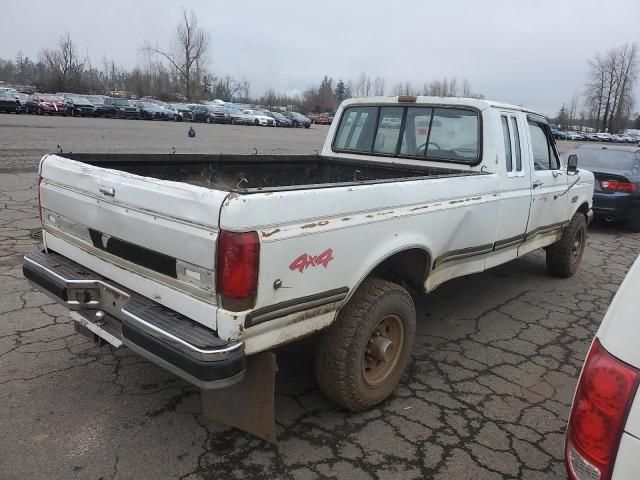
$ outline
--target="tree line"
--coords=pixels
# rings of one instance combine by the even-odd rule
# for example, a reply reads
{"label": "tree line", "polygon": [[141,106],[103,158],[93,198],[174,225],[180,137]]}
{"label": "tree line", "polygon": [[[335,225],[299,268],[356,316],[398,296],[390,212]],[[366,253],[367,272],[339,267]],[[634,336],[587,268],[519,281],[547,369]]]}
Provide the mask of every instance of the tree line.
{"label": "tree line", "polygon": [[[9,84],[29,86],[39,91],[57,92],[62,91],[82,93],[151,97],[171,101],[219,100],[261,104],[270,108],[276,106],[289,106],[304,112],[332,112],[345,99],[352,97],[393,95],[416,95],[484,97],[472,90],[470,82],[452,77],[429,81],[419,85],[404,80],[390,85],[383,76],[371,76],[364,72],[354,79],[335,79],[326,75],[319,83],[298,94],[292,95],[269,89],[259,96],[252,93],[250,80],[233,78],[229,75],[216,75],[208,69],[212,47],[211,34],[200,25],[194,12],[183,9],[172,40],[165,46],[147,41],[139,48],[145,59],[143,63],[130,70],[122,68],[111,58],[103,57],[99,64],[93,64],[88,56],[82,56],[68,33],[61,36],[55,48],[43,48],[35,60],[18,53],[15,59],[0,59],[0,80]],[[562,105],[554,121],[562,128],[589,127],[599,131],[615,132],[631,127],[640,129],[640,114],[632,114],[635,105],[633,95],[640,63],[637,45],[633,43],[610,49],[603,54],[599,53],[589,60],[589,72],[584,91]]]}
{"label": "tree line", "polygon": [[345,98],[378,95],[425,95],[482,97],[472,92],[468,80],[458,81],[456,77],[427,82],[420,86],[405,82],[388,85],[386,79],[380,76],[372,77],[365,73],[354,79],[336,80],[326,75],[318,85],[308,88],[300,94],[292,95],[269,89],[260,95],[252,95],[250,80],[233,78],[229,75],[216,75],[208,69],[212,45],[210,32],[201,26],[194,12],[183,9],[172,39],[165,47],[147,40],[139,49],[145,59],[143,64],[128,70],[120,66],[111,58],[105,56],[95,65],[88,56],[83,56],[69,34],[63,34],[54,48],[43,48],[35,59],[19,54],[13,59],[0,59],[0,79],[8,84],[27,86],[43,92],[63,92],[151,97],[169,101],[193,101],[217,99],[247,103],[256,103],[267,106],[291,106],[305,112],[333,112]]}
{"label": "tree line", "polygon": [[599,132],[617,133],[628,128],[640,129],[640,113],[634,113],[635,101],[633,93],[640,66],[639,54],[637,44],[633,43],[609,49],[604,54],[600,53],[595,54],[589,61],[589,70],[584,90],[581,95],[575,94],[569,102],[563,103],[554,121],[562,128],[592,128]]}

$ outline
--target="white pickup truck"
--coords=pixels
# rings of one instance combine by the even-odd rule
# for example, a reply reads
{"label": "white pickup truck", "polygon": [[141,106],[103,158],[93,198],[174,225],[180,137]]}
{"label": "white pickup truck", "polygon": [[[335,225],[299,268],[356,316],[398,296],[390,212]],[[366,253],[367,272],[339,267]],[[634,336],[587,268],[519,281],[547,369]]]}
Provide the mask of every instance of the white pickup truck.
{"label": "white pickup truck", "polygon": [[409,288],[428,293],[447,280],[491,268],[543,247],[551,274],[567,278],[576,271],[585,246],[587,225],[592,217],[593,174],[578,170],[575,155],[562,167],[550,129],[542,116],[521,107],[475,99],[421,97],[383,97],[347,100],[340,106],[320,155],[174,155],[70,154],[46,155],[40,163],[38,188],[45,250],[26,255],[23,275],[69,308],[78,325],[117,347],[121,344],[204,389],[224,388],[242,380],[250,356],[323,330],[317,345],[315,368],[318,384],[326,395],[346,409],[362,411],[386,399],[396,386],[408,362],[414,338],[416,315]]}

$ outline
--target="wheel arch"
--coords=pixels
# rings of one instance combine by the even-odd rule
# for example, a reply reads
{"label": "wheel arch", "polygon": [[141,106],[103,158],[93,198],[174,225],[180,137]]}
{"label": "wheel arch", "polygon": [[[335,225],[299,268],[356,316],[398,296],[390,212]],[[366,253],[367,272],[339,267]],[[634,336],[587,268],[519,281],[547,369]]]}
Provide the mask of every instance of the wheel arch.
{"label": "wheel arch", "polygon": [[581,213],[585,216],[585,220],[589,223],[589,215],[590,207],[587,201],[583,201],[579,207],[578,207],[574,213]]}
{"label": "wheel arch", "polygon": [[374,276],[378,277],[411,289],[423,291],[425,282],[431,270],[433,257],[431,251],[423,245],[417,245],[415,244],[398,247],[388,252],[377,260],[376,262],[372,262],[372,266],[363,274],[350,291],[343,305],[344,306],[367,278]]}

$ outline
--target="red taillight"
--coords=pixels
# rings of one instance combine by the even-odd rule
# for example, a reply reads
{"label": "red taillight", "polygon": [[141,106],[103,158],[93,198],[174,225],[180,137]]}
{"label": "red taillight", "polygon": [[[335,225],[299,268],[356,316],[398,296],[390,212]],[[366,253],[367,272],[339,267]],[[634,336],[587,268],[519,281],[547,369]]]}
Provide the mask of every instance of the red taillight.
{"label": "red taillight", "polygon": [[599,180],[600,185],[603,190],[617,191],[630,192],[634,192],[636,189],[636,185],[632,183],[623,181],[615,180]]}
{"label": "red taillight", "polygon": [[634,399],[640,377],[640,372],[609,354],[596,338],[591,348],[584,365],[574,400],[568,426],[565,459],[570,478],[579,480],[596,478],[600,480],[608,480],[611,476],[621,436],[631,404]]}
{"label": "red taillight", "polygon": [[254,305],[257,288],[260,245],[257,232],[234,233],[222,230],[218,236],[217,259],[217,291],[222,296],[223,307],[231,310],[238,311],[250,308]]}

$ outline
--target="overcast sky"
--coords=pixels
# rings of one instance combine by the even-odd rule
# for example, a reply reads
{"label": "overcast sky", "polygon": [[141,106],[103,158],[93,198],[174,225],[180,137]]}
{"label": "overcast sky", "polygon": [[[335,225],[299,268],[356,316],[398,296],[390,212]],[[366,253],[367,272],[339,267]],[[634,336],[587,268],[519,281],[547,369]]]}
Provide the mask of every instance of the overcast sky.
{"label": "overcast sky", "polygon": [[[597,52],[629,42],[640,42],[640,1],[550,0],[447,0],[443,1],[409,0],[386,2],[375,0],[327,0],[310,2],[306,0],[204,1],[181,0],[183,6],[196,12],[202,25],[211,32],[213,43],[209,66],[216,75],[228,74],[251,81],[253,95],[270,87],[283,92],[295,93],[319,82],[324,74],[343,79],[355,78],[363,71],[372,76],[385,76],[387,87],[406,79],[416,85],[445,76],[469,80],[473,89],[489,98],[527,106],[546,114],[555,114],[561,104],[582,91],[587,71],[587,60]],[[81,52],[87,54],[97,64],[105,54],[127,69],[145,61],[139,50],[146,40],[161,46],[169,43],[180,15],[180,2],[172,0],[108,0],[99,2],[82,0],[2,0],[0,39],[0,57],[12,58],[18,53],[34,58],[43,47],[53,47],[61,33],[69,32]],[[636,110],[640,101],[637,94]]]}

